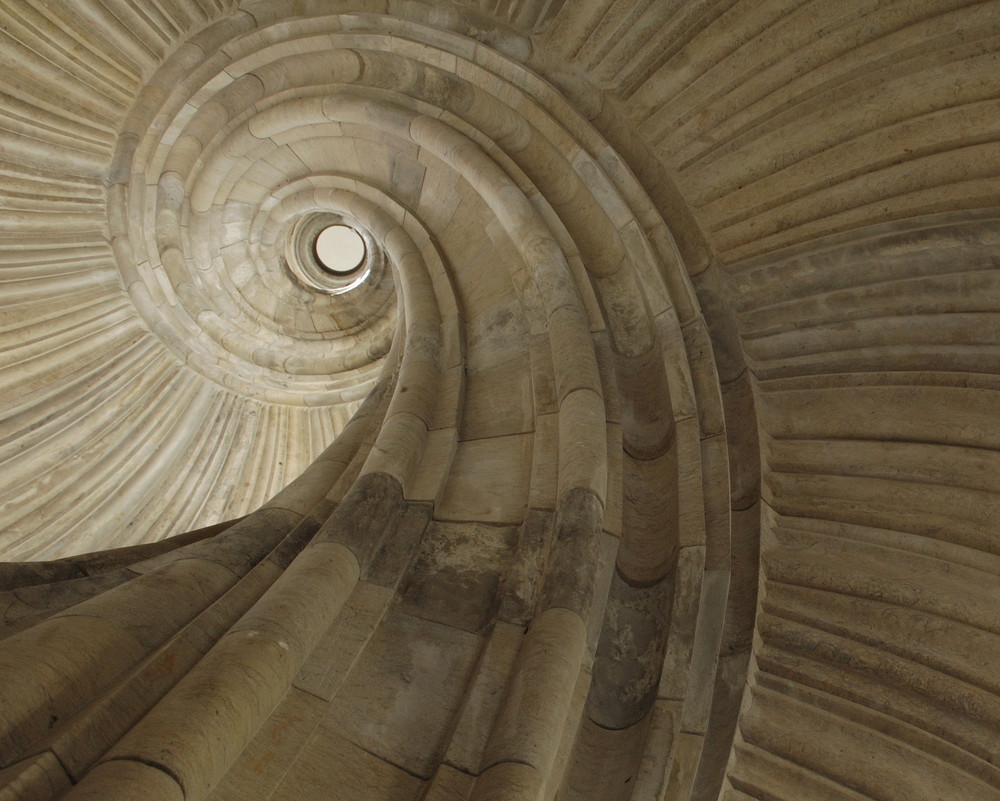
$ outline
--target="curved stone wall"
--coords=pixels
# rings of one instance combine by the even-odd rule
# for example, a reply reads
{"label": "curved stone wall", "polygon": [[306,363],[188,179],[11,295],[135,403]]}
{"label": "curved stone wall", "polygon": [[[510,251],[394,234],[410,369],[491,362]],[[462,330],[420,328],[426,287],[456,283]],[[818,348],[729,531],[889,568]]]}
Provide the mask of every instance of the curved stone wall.
{"label": "curved stone wall", "polygon": [[[6,403],[0,454],[8,479],[0,511],[6,556],[37,560],[1,565],[0,798],[300,799],[873,799],[1000,798],[996,760],[997,688],[990,669],[998,645],[994,402],[998,217],[995,169],[999,3],[752,3],[307,1],[16,3],[1,11],[6,94],[0,103],[5,237],[1,381]],[[328,279],[310,259],[319,227],[344,222],[364,236],[369,270],[360,281]]]}

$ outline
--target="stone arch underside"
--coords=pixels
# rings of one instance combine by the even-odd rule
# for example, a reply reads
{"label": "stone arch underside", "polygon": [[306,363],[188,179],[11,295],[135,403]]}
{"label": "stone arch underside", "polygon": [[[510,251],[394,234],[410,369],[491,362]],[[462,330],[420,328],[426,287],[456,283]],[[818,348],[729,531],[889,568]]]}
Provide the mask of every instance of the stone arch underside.
{"label": "stone arch underside", "polygon": [[[1,274],[0,448],[4,626],[0,630],[0,798],[300,799],[998,799],[998,551],[996,472],[999,3],[589,2],[79,2],[63,6],[20,0],[0,10],[5,92],[0,97]],[[332,223],[360,231],[368,261],[362,279],[324,278],[307,264],[315,232]]]}

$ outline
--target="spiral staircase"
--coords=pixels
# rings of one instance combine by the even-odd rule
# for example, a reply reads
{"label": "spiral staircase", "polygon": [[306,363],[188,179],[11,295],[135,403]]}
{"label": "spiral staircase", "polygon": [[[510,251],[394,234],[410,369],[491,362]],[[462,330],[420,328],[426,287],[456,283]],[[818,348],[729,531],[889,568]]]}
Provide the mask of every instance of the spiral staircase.
{"label": "spiral staircase", "polygon": [[[995,0],[467,0],[10,0],[0,8],[0,468],[0,800],[348,801],[1000,801],[1000,217],[1000,3]],[[317,243],[331,229],[353,238],[354,256],[326,256]]]}

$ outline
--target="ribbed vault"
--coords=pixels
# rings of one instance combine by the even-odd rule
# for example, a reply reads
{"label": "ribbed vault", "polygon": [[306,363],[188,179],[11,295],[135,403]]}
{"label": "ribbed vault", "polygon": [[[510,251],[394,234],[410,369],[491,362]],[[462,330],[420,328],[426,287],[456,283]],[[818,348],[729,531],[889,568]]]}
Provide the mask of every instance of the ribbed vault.
{"label": "ribbed vault", "polygon": [[[17,0],[0,10],[0,231],[0,383],[5,413],[0,425],[0,554],[18,561],[0,566],[0,798],[301,799],[727,799],[998,799],[1000,603],[996,428],[1000,129],[1000,3],[927,2],[403,1]],[[363,270],[334,277],[315,263],[315,238],[326,225],[349,225],[365,240]]]}

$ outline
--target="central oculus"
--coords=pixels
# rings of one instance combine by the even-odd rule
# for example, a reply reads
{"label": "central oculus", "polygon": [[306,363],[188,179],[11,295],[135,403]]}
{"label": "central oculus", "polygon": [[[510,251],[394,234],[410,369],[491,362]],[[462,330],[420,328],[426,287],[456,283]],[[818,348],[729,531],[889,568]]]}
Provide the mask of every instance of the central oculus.
{"label": "central oculus", "polygon": [[335,275],[347,275],[358,269],[364,261],[366,253],[365,242],[361,235],[351,227],[337,224],[326,227],[317,236],[314,248],[316,258],[321,269]]}
{"label": "central oculus", "polygon": [[333,212],[315,211],[300,217],[288,230],[284,256],[284,263],[299,283],[310,290],[333,295],[344,294],[372,280],[378,281],[384,267],[384,258],[381,249],[370,232],[345,215]]}

